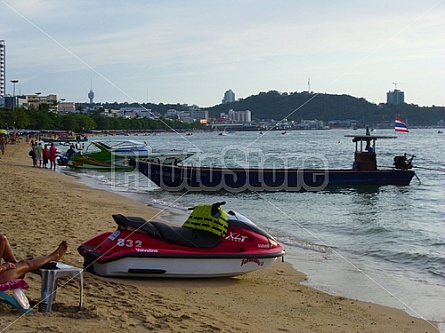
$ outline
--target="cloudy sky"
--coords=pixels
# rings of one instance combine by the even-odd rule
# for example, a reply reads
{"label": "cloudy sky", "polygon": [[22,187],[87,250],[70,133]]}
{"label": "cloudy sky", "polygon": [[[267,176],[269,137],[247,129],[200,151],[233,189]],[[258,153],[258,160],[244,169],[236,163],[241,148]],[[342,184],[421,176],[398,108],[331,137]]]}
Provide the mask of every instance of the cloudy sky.
{"label": "cloudy sky", "polygon": [[313,92],[353,95],[375,103],[385,102],[387,91],[397,88],[404,91],[406,102],[428,106],[445,104],[445,0],[368,0],[303,1],[297,0],[128,0],[124,1],[106,0],[0,0],[0,39],[6,42],[6,65],[7,93],[12,93],[11,79],[17,79],[16,93],[29,94],[40,92],[45,95],[53,92],[67,101],[85,102],[92,82],[96,102],[140,102],[197,104],[202,107],[219,104],[226,90],[232,89],[238,98],[245,98],[263,91],[298,92],[308,90],[308,79]]}

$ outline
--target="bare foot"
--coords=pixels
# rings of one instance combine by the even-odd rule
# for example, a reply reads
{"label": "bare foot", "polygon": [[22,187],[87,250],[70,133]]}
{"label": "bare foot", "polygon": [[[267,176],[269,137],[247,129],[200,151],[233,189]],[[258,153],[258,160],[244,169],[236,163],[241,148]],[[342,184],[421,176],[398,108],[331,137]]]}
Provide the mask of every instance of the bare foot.
{"label": "bare foot", "polygon": [[68,248],[67,240],[66,242],[65,240],[61,242],[58,247],[54,252],[54,253],[56,256],[56,261],[60,260],[61,258],[66,252]]}
{"label": "bare foot", "polygon": [[2,272],[7,271],[7,270],[16,268],[16,267],[15,263],[7,262],[6,262],[1,265],[0,266],[1,267],[5,267],[4,271],[3,269]]}

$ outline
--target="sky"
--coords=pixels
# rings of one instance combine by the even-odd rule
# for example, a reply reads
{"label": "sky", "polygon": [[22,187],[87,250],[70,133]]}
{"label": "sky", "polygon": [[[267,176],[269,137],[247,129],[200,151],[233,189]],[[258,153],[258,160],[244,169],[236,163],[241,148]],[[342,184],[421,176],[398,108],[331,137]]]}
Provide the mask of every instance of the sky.
{"label": "sky", "polygon": [[125,0],[0,0],[0,39],[6,43],[6,93],[12,94],[13,88],[12,80],[20,80],[16,85],[16,94],[57,94],[59,99],[76,102],[87,102],[90,88],[95,92],[94,102],[176,103],[208,107],[220,104],[225,91],[232,89],[238,99],[273,90],[281,92],[298,92],[310,90],[316,93],[342,94],[351,95],[377,104],[386,101],[386,93],[396,88],[405,92],[405,102],[425,106],[445,106],[445,0],[368,0],[305,1],[295,0]]}

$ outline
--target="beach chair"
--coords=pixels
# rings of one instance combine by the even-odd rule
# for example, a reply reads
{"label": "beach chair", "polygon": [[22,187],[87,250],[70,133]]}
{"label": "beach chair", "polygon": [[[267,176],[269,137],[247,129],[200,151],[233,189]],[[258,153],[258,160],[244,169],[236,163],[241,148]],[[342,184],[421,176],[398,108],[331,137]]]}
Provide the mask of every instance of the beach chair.
{"label": "beach chair", "polygon": [[[22,288],[25,289],[29,288],[29,286],[25,280],[21,279],[18,279],[11,282],[0,284],[0,302],[11,306],[26,314],[33,314],[33,310],[29,308],[28,300],[21,290]],[[4,291],[11,290],[13,291],[13,297]]]}

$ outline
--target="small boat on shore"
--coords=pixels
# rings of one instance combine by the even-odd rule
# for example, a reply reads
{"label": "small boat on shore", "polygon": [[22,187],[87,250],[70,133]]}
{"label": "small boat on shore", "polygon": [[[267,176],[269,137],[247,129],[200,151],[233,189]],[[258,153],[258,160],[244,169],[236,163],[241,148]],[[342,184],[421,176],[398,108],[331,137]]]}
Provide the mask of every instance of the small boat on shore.
{"label": "small boat on shore", "polygon": [[142,159],[148,162],[157,162],[165,165],[178,163],[193,155],[195,153],[179,151],[154,151],[143,142],[132,140],[125,140],[121,141],[92,141],[82,153],[73,156],[68,160],[67,165],[72,168],[77,169],[85,169],[125,171],[130,171],[134,169],[134,165],[130,165],[129,161],[132,159]]}
{"label": "small boat on shore", "polygon": [[235,192],[247,190],[256,191],[319,191],[331,186],[356,186],[369,185],[373,186],[388,185],[408,185],[415,174],[412,170],[412,160],[405,156],[395,156],[394,161],[394,168],[378,169],[375,150],[375,140],[380,139],[397,138],[393,136],[380,136],[370,135],[368,128],[365,135],[349,135],[345,137],[351,137],[356,146],[353,167],[349,169],[317,169],[295,168],[266,168],[195,166],[179,165],[166,165],[159,163],[136,161],[136,166],[139,171],[153,181],[156,185],[165,190],[172,191],[212,191],[225,190]]}
{"label": "small boat on shore", "polygon": [[[147,221],[140,217],[131,217],[118,214],[112,216],[118,227],[114,232],[103,232],[86,241],[78,247],[78,251],[84,258],[84,269],[101,276],[172,278],[201,278],[228,277],[244,274],[271,266],[279,258],[284,258],[285,252],[284,248],[270,235],[244,216],[233,211],[225,213],[220,206],[226,203],[222,202],[211,205],[200,205],[196,207],[183,226],[179,227],[166,224],[161,222]],[[209,213],[209,220],[214,219],[218,221],[222,218],[226,223],[224,227],[216,232],[201,227],[203,223],[196,227],[188,223],[193,214],[192,221],[196,220],[200,211],[206,213],[206,208]]]}

